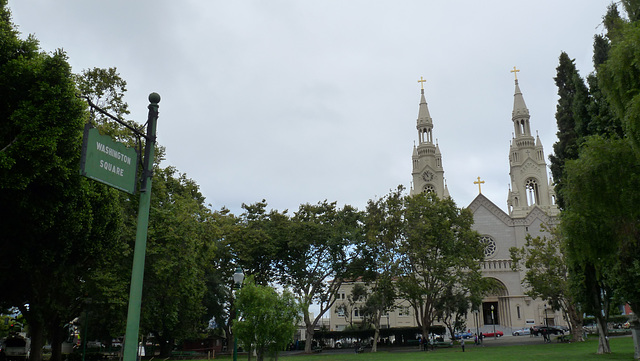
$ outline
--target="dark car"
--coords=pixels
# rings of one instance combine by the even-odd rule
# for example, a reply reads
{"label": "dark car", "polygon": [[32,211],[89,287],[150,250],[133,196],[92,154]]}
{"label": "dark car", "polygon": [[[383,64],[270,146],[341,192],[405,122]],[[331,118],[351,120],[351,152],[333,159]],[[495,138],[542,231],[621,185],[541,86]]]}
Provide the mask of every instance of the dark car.
{"label": "dark car", "polygon": [[564,331],[560,329],[550,326],[534,326],[532,332],[532,334],[536,336],[541,335],[545,333],[549,335],[553,334],[554,335],[564,334]]}

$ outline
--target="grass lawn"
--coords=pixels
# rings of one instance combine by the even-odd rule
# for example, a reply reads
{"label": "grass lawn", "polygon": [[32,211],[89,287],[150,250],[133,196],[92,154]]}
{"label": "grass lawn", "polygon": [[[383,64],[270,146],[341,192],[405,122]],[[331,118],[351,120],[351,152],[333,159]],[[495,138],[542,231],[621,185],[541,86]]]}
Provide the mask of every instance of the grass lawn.
{"label": "grass lawn", "polygon": [[[597,339],[593,338],[585,342],[580,343],[562,344],[556,343],[513,346],[479,347],[467,344],[466,352],[462,352],[459,346],[451,349],[439,349],[435,351],[398,351],[394,352],[382,351],[375,353],[366,352],[362,354],[348,353],[341,353],[333,354],[329,352],[309,355],[299,355],[282,357],[278,358],[283,361],[349,361],[356,360],[367,361],[374,360],[397,361],[432,360],[444,360],[448,361],[465,360],[481,361],[512,360],[606,360],[633,360],[634,347],[631,337],[617,337],[609,339],[613,353],[606,355],[596,355],[597,345]],[[238,360],[247,360],[246,355],[239,355]],[[215,359],[229,360],[232,358],[220,356]]]}

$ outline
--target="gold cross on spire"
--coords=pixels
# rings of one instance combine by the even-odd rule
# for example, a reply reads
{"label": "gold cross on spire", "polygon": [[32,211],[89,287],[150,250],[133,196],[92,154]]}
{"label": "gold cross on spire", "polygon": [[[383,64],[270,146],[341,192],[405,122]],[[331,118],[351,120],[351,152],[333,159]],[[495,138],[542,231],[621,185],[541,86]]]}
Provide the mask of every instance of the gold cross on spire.
{"label": "gold cross on spire", "polygon": [[484,184],[485,182],[486,181],[481,181],[481,178],[479,177],[477,177],[477,181],[474,181],[474,184],[478,184],[479,190],[479,194],[481,194],[481,184]]}
{"label": "gold cross on spire", "polygon": [[421,83],[421,87],[422,91],[424,89],[423,85],[426,81],[427,80],[423,79],[422,75],[419,81],[418,79],[419,84],[420,83]]}
{"label": "gold cross on spire", "polygon": [[509,71],[513,73],[514,73],[515,79],[516,81],[517,79],[517,72],[520,72],[520,70],[516,68],[516,65],[515,67],[514,65],[513,70]]}

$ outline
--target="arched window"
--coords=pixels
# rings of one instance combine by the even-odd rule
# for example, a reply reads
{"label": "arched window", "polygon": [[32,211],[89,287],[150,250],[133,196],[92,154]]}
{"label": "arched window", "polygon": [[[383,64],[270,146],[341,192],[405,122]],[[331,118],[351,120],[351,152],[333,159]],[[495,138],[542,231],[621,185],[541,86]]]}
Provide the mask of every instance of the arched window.
{"label": "arched window", "polygon": [[532,178],[531,178],[526,181],[525,186],[527,197],[528,205],[540,204],[539,203],[539,192],[538,185],[536,179]]}

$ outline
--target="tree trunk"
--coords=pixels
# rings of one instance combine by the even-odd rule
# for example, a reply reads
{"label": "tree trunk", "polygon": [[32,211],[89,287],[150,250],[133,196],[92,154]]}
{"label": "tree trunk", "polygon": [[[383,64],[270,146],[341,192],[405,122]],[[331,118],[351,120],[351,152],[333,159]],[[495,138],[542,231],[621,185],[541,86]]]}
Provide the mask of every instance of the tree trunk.
{"label": "tree trunk", "polygon": [[607,330],[605,318],[601,315],[597,316],[596,315],[598,334],[599,340],[597,354],[611,353],[609,342],[607,335]]}
{"label": "tree trunk", "polygon": [[377,352],[377,345],[379,340],[380,330],[380,320],[381,314],[379,311],[374,322],[374,337],[371,352]]}
{"label": "tree trunk", "polygon": [[572,303],[567,306],[566,310],[569,320],[568,320],[571,327],[572,342],[580,342],[584,341],[583,332],[583,318],[581,314],[579,314],[575,306]]}
{"label": "tree trunk", "polygon": [[312,347],[314,332],[313,326],[314,325],[310,324],[306,326],[305,333],[305,340],[306,338],[305,347],[305,353],[309,354],[312,353]]}
{"label": "tree trunk", "polygon": [[167,358],[165,357],[170,357],[173,350],[173,342],[171,339],[167,339],[160,337],[157,338],[160,344],[160,357]]}
{"label": "tree trunk", "polygon": [[315,330],[314,329],[313,324],[310,319],[309,314],[307,310],[304,311],[305,333],[305,353],[307,354],[311,354],[312,352],[312,348],[313,338]]}
{"label": "tree trunk", "polygon": [[634,359],[638,360],[639,358],[640,360],[640,324],[638,324],[637,319],[634,323],[633,321],[631,328],[632,332],[632,336],[634,343]]}
{"label": "tree trunk", "polygon": [[30,352],[30,361],[42,361],[42,352],[44,337],[44,327],[43,323],[39,320],[29,320],[29,328],[31,337]]}
{"label": "tree trunk", "polygon": [[52,330],[51,339],[51,352],[52,352],[50,361],[62,361],[62,342],[64,341],[63,336],[64,328],[58,326]]}

